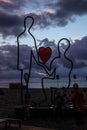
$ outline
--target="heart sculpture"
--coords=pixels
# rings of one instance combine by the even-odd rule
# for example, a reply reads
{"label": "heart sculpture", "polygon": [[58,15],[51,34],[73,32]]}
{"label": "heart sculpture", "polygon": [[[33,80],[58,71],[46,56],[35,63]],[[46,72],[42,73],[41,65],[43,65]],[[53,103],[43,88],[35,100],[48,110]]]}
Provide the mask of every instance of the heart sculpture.
{"label": "heart sculpture", "polygon": [[42,63],[46,63],[49,59],[52,53],[52,51],[50,47],[45,47],[47,48],[41,47],[39,49],[39,53],[40,59],[44,62]]}

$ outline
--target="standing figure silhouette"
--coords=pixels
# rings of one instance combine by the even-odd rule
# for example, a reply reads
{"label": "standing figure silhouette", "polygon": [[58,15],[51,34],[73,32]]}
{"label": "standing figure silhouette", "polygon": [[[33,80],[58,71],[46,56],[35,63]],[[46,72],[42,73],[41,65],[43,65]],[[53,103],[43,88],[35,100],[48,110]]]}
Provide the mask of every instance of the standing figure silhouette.
{"label": "standing figure silhouette", "polygon": [[[67,38],[63,38],[59,40],[58,45],[58,56],[53,59],[50,64],[50,67],[48,68],[44,68],[46,69],[46,73],[49,75],[47,77],[43,77],[42,80],[42,89],[44,90],[45,89],[44,85],[45,81],[43,80],[52,79],[50,80],[55,80],[57,75],[59,75],[59,71],[62,70],[63,70],[64,66],[64,64],[69,67],[66,69],[67,76],[67,80],[66,87],[69,88],[71,84],[71,74],[73,67],[73,63],[71,59],[67,56],[67,52],[70,46],[70,42]],[[60,49],[60,44],[62,40],[63,42],[63,40],[67,41],[68,44],[66,48],[63,50]],[[41,105],[45,100],[48,100],[46,99],[40,102]],[[65,74],[65,71],[62,73]],[[61,64],[62,62],[62,66]]]}
{"label": "standing figure silhouette", "polygon": [[[24,28],[23,32],[20,33],[17,37],[17,68],[21,73],[21,101],[23,104],[23,88],[24,74],[27,73],[28,73],[27,83],[29,83],[30,76],[31,72],[32,62],[32,57],[36,58],[38,63],[39,61],[38,54],[37,50],[36,41],[34,37],[30,31],[30,30],[32,27],[34,23],[34,18],[30,16],[28,16],[24,18]],[[28,52],[29,52],[27,56],[26,52],[23,52],[23,47],[25,43],[26,47],[28,46],[26,45],[31,46],[32,46],[31,48],[30,46]],[[25,63],[25,64],[27,63],[27,67],[22,65]],[[26,90],[27,92],[28,90],[28,84]],[[33,51],[33,47],[32,49],[33,46],[35,48]],[[22,56],[24,56],[23,53],[25,54],[25,57]],[[27,61],[26,60],[27,58]]]}

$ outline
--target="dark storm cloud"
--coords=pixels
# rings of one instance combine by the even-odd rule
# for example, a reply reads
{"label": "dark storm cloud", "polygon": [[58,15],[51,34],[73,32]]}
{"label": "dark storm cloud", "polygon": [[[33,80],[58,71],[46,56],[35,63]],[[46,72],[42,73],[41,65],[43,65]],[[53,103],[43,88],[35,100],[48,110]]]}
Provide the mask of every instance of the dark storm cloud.
{"label": "dark storm cloud", "polygon": [[67,15],[78,15],[87,14],[87,0],[65,0],[67,1],[63,0],[59,0],[58,5],[60,7],[60,11],[61,9],[64,13],[65,11]]}
{"label": "dark storm cloud", "polygon": [[[6,69],[11,70],[16,70],[17,68],[17,46],[13,45],[4,45],[0,47],[0,59],[3,59],[1,60],[0,61],[0,70],[8,70]],[[24,67],[24,69],[27,69],[29,65],[29,61],[28,63],[29,59],[28,61],[29,55],[29,53],[31,49],[32,48],[27,45],[20,45],[21,51],[22,51],[21,55],[22,59],[22,63]]]}
{"label": "dark storm cloud", "polygon": [[[25,1],[17,0],[11,0],[11,2],[8,2],[0,1],[0,33],[4,36],[14,35],[16,36],[23,30],[21,30],[23,26],[23,19],[26,15],[30,15],[34,17],[35,21],[35,27],[46,28],[44,27],[53,26],[64,26],[68,24],[69,21],[74,22],[76,17],[77,16],[81,16],[87,14],[87,0],[60,0],[53,2],[48,2],[50,1],[44,2],[40,2],[37,0],[33,1],[23,0]],[[24,8],[28,10],[25,13],[25,14],[22,14],[24,12],[21,12]],[[39,12],[36,10],[38,5],[39,6],[40,6]],[[32,13],[30,10],[33,10]],[[29,12],[28,9],[28,7],[29,8]],[[19,15],[18,13],[19,11]],[[21,14],[21,17],[20,15]]]}
{"label": "dark storm cloud", "polygon": [[22,31],[21,25],[22,27],[22,21],[21,23],[22,19],[20,16],[16,15],[9,14],[2,11],[0,11],[0,33],[5,37],[6,36],[13,35],[17,36],[19,33],[20,32]]}
{"label": "dark storm cloud", "polygon": [[71,45],[71,46],[67,53],[67,56],[71,58],[74,64],[74,68],[82,68],[86,66],[87,66],[87,50],[86,52],[87,44],[87,36],[85,37],[84,37],[80,40],[74,40],[76,41],[72,44]]}
{"label": "dark storm cloud", "polygon": [[[87,60],[87,50],[86,52],[87,48],[87,36],[84,37],[80,40],[75,40],[74,44],[72,44],[70,49],[69,52],[72,56],[73,55],[73,58],[79,60]],[[74,52],[75,53],[73,53],[73,52]]]}
{"label": "dark storm cloud", "polygon": [[[87,49],[86,51],[87,45],[87,36],[81,39],[82,40],[77,40],[73,43],[71,44],[70,48],[67,53],[67,57],[71,59],[73,61],[74,69],[82,69],[87,67]],[[4,46],[0,46],[0,72],[4,71],[4,72],[8,70],[9,72],[10,70],[10,76],[11,74],[11,70],[13,75],[13,72],[15,72],[14,75],[16,75],[17,67],[17,46],[13,45],[2,45]],[[58,56],[58,50],[57,46],[54,41],[50,41],[46,38],[42,40],[41,40],[39,45],[38,48],[40,48],[42,46],[46,47],[49,46],[52,50],[52,55],[48,62],[46,63],[49,67],[50,63],[55,56]],[[27,45],[20,45],[22,51],[21,55],[22,53],[22,63],[24,67],[24,69],[28,69],[29,63],[29,59],[28,61],[29,56],[29,52],[31,49],[32,48]],[[33,75],[37,77],[37,75],[40,76],[42,76],[38,74],[40,73],[41,75],[41,73],[46,74],[46,73],[43,68],[38,65],[37,64],[33,59],[33,63],[32,65],[34,72],[33,70]],[[56,59],[55,66],[58,64],[59,61],[61,67],[61,64],[65,69],[70,68],[70,65],[65,61],[64,56],[62,59],[58,59],[58,63]],[[65,47],[65,45],[61,45],[62,49],[66,48]],[[3,73],[2,76],[3,78]],[[62,73],[62,70],[61,71]]]}
{"label": "dark storm cloud", "polygon": [[11,35],[16,36],[22,32],[23,26],[23,22],[24,22],[23,20],[25,16],[25,15],[21,13],[22,8],[25,8],[23,7],[27,8],[26,5],[26,3],[30,2],[29,3],[29,7],[31,3],[32,6],[37,5],[38,5],[38,2],[37,1],[33,3],[32,1],[24,0],[25,1],[17,0],[11,0],[11,2],[8,2],[0,1],[0,33],[1,33],[3,37],[9,36]]}
{"label": "dark storm cloud", "polygon": [[62,23],[59,22],[65,21],[64,22],[66,25],[68,21],[72,21],[73,22],[76,15],[79,16],[87,14],[87,0],[58,0],[58,2],[57,3],[48,5],[48,7],[49,7],[53,8],[56,12],[54,16],[52,16],[56,19],[54,20],[57,20],[60,25],[62,26]]}
{"label": "dark storm cloud", "polygon": [[27,0],[22,0],[24,1],[20,0],[12,0],[8,2],[2,0],[1,2],[0,0],[0,7],[5,10],[8,11],[12,11],[9,13],[11,13],[22,8],[25,4]]}
{"label": "dark storm cloud", "polygon": [[0,70],[11,70],[16,69],[16,65],[17,51],[16,46],[12,45],[14,46],[8,45],[3,45],[5,46],[1,46],[0,49],[0,60],[1,58],[0,63]]}
{"label": "dark storm cloud", "polygon": [[[8,45],[10,44],[6,45],[0,46],[0,59],[2,59],[4,60],[0,60],[0,70],[8,70],[6,69],[10,70],[14,70],[17,69],[17,65],[16,67],[17,63],[17,46],[13,45]],[[25,70],[26,69],[29,67],[29,59],[28,61],[29,57],[30,52],[29,54],[30,50],[31,52],[31,47],[30,47],[27,45],[20,45],[21,52],[21,56],[22,60],[21,60]],[[52,57],[53,57],[56,50],[56,45],[54,41],[49,41],[46,37],[46,39],[41,40],[39,45],[38,48],[42,46],[47,47],[49,46],[50,47],[53,49],[53,53]],[[35,69],[39,70],[41,67],[40,68],[34,60],[33,59],[33,64],[32,64]],[[58,56],[58,51],[57,54]],[[51,59],[52,61],[52,58]]]}
{"label": "dark storm cloud", "polygon": [[[23,23],[23,18],[24,20],[23,14],[22,16],[20,11],[25,5],[27,1],[28,3],[28,0],[20,1],[22,0],[12,0],[8,2],[7,2],[3,0],[1,1],[0,2],[0,32],[4,37],[12,35],[17,36],[21,31],[22,33]],[[19,11],[20,13],[17,12]]]}
{"label": "dark storm cloud", "polygon": [[68,24],[68,22],[74,22],[76,17],[77,16],[81,16],[87,14],[87,0],[58,0],[58,2],[46,5],[44,6],[48,7],[48,11],[44,11],[43,13],[38,15],[35,13],[31,13],[31,15],[35,18],[36,24],[40,26],[40,27],[44,27],[52,25],[64,26]]}
{"label": "dark storm cloud", "polygon": [[[80,40],[76,40],[75,42],[70,44],[70,47],[68,51],[67,49],[66,55],[68,58],[72,60],[75,70],[77,67],[78,69],[81,68],[87,67],[87,36],[86,36],[84,37]],[[54,58],[59,55],[58,51],[58,47],[57,43],[56,45],[54,41],[50,41],[46,38],[41,41],[40,42],[39,47],[42,46],[46,47],[50,47],[52,50],[52,54],[48,62],[47,63],[48,67],[49,65],[53,58]],[[58,59],[58,62],[66,68],[70,68],[70,66],[69,61],[68,63],[64,57],[62,59]],[[65,55],[64,54],[64,52],[62,52],[62,50],[65,51],[67,47],[67,43],[65,46],[65,43],[64,45],[65,41],[63,41],[59,44],[61,44],[60,50],[61,52],[61,56]]]}
{"label": "dark storm cloud", "polygon": [[[87,67],[87,36],[86,36],[84,37],[80,40],[75,40],[75,42],[70,44],[70,48],[69,49],[66,53],[66,56],[73,61],[74,68],[79,68],[77,69]],[[58,50],[58,45],[55,44],[54,41],[50,41],[46,38],[47,39],[43,39],[40,43],[39,45],[42,46],[46,47],[49,46],[52,50],[52,57],[48,60],[50,61],[55,57],[59,55]],[[66,62],[65,58],[63,57],[62,59],[58,59],[58,62],[66,68],[70,68],[70,64],[67,64],[70,62]],[[65,51],[67,47],[67,43],[65,46],[64,42],[65,44],[65,41],[63,41],[59,44],[61,45],[60,49],[61,53],[61,56],[63,56],[64,52],[62,52],[62,50]],[[49,61],[48,64],[49,66]]]}

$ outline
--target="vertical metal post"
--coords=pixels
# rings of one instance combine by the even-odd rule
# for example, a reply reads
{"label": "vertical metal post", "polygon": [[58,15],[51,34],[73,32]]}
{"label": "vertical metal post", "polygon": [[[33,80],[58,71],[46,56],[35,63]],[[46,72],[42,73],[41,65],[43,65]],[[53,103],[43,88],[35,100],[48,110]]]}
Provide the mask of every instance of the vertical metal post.
{"label": "vertical metal post", "polygon": [[74,73],[73,77],[74,79],[74,84],[76,81],[77,77]]}
{"label": "vertical metal post", "polygon": [[59,84],[58,79],[59,81],[59,75],[56,75],[57,82],[57,86],[59,89]]}
{"label": "vertical metal post", "polygon": [[23,70],[21,70],[21,106],[23,103],[23,85],[22,81],[23,75]]}

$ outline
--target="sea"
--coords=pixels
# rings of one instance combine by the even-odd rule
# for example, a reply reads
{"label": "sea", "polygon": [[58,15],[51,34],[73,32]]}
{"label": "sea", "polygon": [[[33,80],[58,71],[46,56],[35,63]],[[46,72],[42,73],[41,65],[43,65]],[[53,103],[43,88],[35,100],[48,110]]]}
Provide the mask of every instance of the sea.
{"label": "sea", "polygon": [[[68,83],[66,78],[61,78],[63,79],[56,80],[58,79],[54,80],[49,79],[51,80],[45,80],[44,83],[44,88],[56,87],[57,88],[62,88],[63,86],[66,87]],[[83,78],[73,79],[72,77],[70,86],[72,89],[72,87],[74,83],[78,83],[79,85],[79,87],[83,88],[87,88],[87,79]],[[4,79],[1,79],[0,82],[0,88],[9,88],[9,83],[20,83],[20,80],[18,79],[6,79],[8,80]],[[30,88],[42,88],[42,83],[39,78],[32,78],[28,86]]]}

